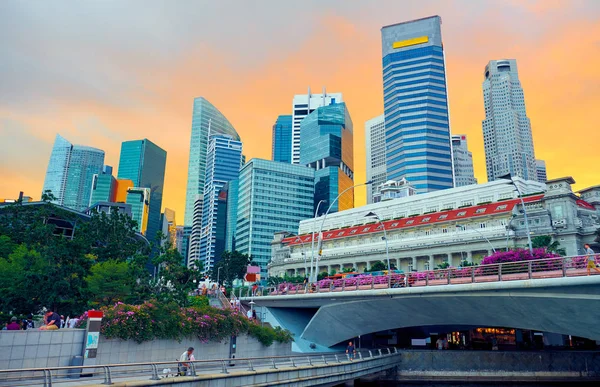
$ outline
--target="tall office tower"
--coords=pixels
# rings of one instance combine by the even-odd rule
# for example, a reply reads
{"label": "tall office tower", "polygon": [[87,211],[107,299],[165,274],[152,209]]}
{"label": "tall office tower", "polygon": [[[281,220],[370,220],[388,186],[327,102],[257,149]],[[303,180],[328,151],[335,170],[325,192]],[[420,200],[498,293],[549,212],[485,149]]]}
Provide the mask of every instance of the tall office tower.
{"label": "tall office tower", "polygon": [[223,188],[222,191],[226,191],[227,202],[226,222],[225,247],[225,251],[232,251],[236,250],[236,232],[237,222],[238,198],[239,178],[228,182]]}
{"label": "tall office tower", "polygon": [[452,141],[453,163],[454,171],[455,187],[459,187],[468,185],[477,184],[477,180],[474,175],[472,152],[468,150],[466,135],[452,135]]}
{"label": "tall office tower", "polygon": [[[199,259],[203,261],[205,274],[210,272],[215,263],[219,261],[224,250],[225,242],[225,222],[218,222],[219,214],[219,194],[222,188],[227,182],[238,178],[241,164],[242,145],[240,141],[233,140],[231,136],[221,135],[212,135],[209,141],[207,153],[203,209],[201,218],[202,222],[200,241],[200,250]],[[221,217],[226,219],[226,207],[225,212],[221,211]]]}
{"label": "tall office tower", "polygon": [[537,181],[544,183],[547,181],[547,177],[546,164],[544,160],[537,159],[535,160],[536,164],[536,169]]}
{"label": "tall office tower", "polygon": [[252,159],[240,170],[236,237],[235,242],[237,251],[250,255],[253,261],[260,265],[262,278],[267,278],[267,265],[271,258],[271,243],[275,233],[284,230],[297,233],[300,220],[313,217],[314,173],[313,169],[302,166],[259,159]]}
{"label": "tall office tower", "polygon": [[292,115],[280,115],[273,126],[272,133],[272,160],[275,161],[290,163],[292,162]]}
{"label": "tall office tower", "polygon": [[177,227],[175,217],[175,211],[166,207],[161,215],[161,230],[167,239],[163,241],[163,246],[167,241],[171,243],[172,248],[175,248],[177,235],[176,236],[176,231]]}
{"label": "tall office tower", "polygon": [[[118,173],[118,179],[127,179],[132,181],[136,189],[148,188],[148,192],[136,192],[137,198],[143,198],[143,200],[148,200],[149,210],[148,216],[144,221],[147,225],[144,233],[149,241],[154,242],[158,231],[160,230],[160,221],[165,172],[167,152],[162,149],[147,139],[122,142]],[[127,203],[136,199],[128,192],[127,197]],[[149,199],[146,197],[149,192]],[[140,223],[141,230],[143,228]]]}
{"label": "tall office tower", "polygon": [[51,191],[55,198],[54,203],[79,211],[85,210],[89,205],[92,188],[93,176],[102,172],[104,161],[104,151],[90,147],[77,145],[73,145],[61,136],[57,134],[49,162],[42,192]]}
{"label": "tall office tower", "polygon": [[[131,205],[132,219],[136,221],[137,225],[136,230],[146,236],[146,238],[150,240],[150,235],[156,235],[156,232],[151,234],[149,230],[151,207],[151,202],[152,188],[143,188],[133,187],[127,189],[126,204]],[[159,215],[159,226],[160,224],[160,213]],[[152,242],[159,242],[153,239]],[[160,229],[156,229],[157,233]]]}
{"label": "tall office tower", "polygon": [[192,226],[181,226],[182,228],[181,234],[182,234],[181,242],[179,243],[178,248],[179,251],[183,257],[182,264],[189,267],[188,264],[189,253],[190,239],[192,231]]}
{"label": "tall office tower", "polygon": [[311,94],[310,87],[308,90],[308,94],[302,95],[295,95],[293,99],[293,118],[292,141],[292,164],[301,164],[300,159],[300,146],[301,141],[300,136],[300,126],[303,119],[319,107],[326,106],[331,104],[343,102],[342,93],[327,94],[324,87],[322,94]]}
{"label": "tall office tower", "polygon": [[386,169],[385,132],[385,124],[384,115],[379,116],[369,120],[365,124],[366,161],[366,180],[373,182],[367,188],[367,204],[373,203],[373,196],[377,191],[378,186],[386,182],[387,178]]}
{"label": "tall office tower", "polygon": [[319,207],[319,214],[325,213],[328,207],[332,205],[330,212],[335,212],[349,209],[354,207],[354,189],[347,190],[335,203],[336,197],[348,188],[353,186],[353,125],[345,103],[336,103],[316,109],[303,120],[301,126],[301,141],[300,164],[315,169],[315,190],[314,203],[316,208],[319,201],[324,200],[326,205]]}
{"label": "tall office tower", "polygon": [[212,104],[202,97],[194,98],[191,134],[187,184],[186,195],[186,204],[184,218],[184,226],[192,226],[194,214],[194,205],[197,195],[203,195],[205,183],[206,159],[208,143],[210,135],[219,134],[223,134],[231,136],[236,142],[241,140],[234,128],[221,112],[215,108]]}
{"label": "tall office tower", "polygon": [[487,178],[491,181],[508,174],[528,180],[537,180],[537,175],[533,142],[530,121],[526,114],[523,91],[518,76],[516,60],[510,59],[508,60],[491,60],[485,68],[483,86],[485,118],[482,122],[486,160]]}
{"label": "tall office tower", "polygon": [[116,192],[117,186],[116,179],[112,175],[112,167],[104,165],[101,174],[94,174],[92,180],[92,185],[90,199],[88,206],[91,206],[98,202],[116,202]]}
{"label": "tall office tower", "polygon": [[197,194],[194,203],[192,224],[191,228],[185,225],[184,232],[187,231],[189,234],[186,259],[187,265],[190,268],[199,268],[198,262],[204,263],[200,259],[200,246],[202,231],[202,224],[203,204],[204,202],[203,195]]}
{"label": "tall office tower", "polygon": [[441,18],[436,16],[382,27],[382,42],[386,161],[387,179],[398,180],[405,178],[421,193],[445,189],[453,187],[452,155],[451,151],[444,54],[441,35]]}

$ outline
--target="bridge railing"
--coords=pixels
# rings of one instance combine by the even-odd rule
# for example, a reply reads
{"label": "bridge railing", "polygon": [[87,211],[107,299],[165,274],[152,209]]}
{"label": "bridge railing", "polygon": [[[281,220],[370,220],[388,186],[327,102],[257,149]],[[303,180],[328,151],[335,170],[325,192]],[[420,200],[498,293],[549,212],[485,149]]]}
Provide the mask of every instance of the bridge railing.
{"label": "bridge railing", "polygon": [[435,286],[459,284],[507,281],[566,277],[587,275],[587,256],[570,256],[568,257],[557,257],[534,260],[520,261],[481,265],[421,271],[417,272],[374,276],[367,273],[349,278],[337,279],[324,279],[312,284],[300,283],[283,283],[265,290],[257,295],[289,295],[310,293],[333,292],[355,291],[377,289],[428,286]]}
{"label": "bridge railing", "polygon": [[99,365],[18,369],[0,370],[0,386],[49,386],[63,384],[77,385],[76,379],[82,377],[82,381],[97,381],[109,385],[114,383],[117,379],[130,378],[154,380],[179,376],[199,376],[218,373],[227,374],[234,370],[243,371],[275,370],[283,367],[316,366],[332,365],[352,361],[366,361],[380,357],[398,354],[396,347],[370,350],[357,350],[353,360],[344,352],[282,356],[242,358],[233,358],[189,361],[184,363],[177,361]]}

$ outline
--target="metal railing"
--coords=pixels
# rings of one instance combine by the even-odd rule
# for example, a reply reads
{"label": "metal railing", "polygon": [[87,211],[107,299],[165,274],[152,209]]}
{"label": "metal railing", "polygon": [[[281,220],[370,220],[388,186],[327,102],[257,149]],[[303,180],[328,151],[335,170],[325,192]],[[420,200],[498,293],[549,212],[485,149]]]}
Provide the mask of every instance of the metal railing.
{"label": "metal railing", "polygon": [[535,260],[510,262],[503,263],[450,268],[398,274],[372,276],[367,273],[349,278],[337,279],[324,279],[311,284],[300,283],[283,283],[267,289],[256,296],[290,295],[311,293],[356,291],[378,289],[446,285],[536,279],[582,276],[587,275],[587,256],[571,256],[569,257],[558,257]]}
{"label": "metal railing", "polygon": [[[179,361],[172,361],[84,366],[55,367],[0,370],[0,386],[39,386],[50,387],[54,385],[79,385],[75,379],[83,381],[98,381],[107,385],[113,384],[117,379],[142,380],[159,380],[165,378],[181,376],[199,376],[218,373],[235,375],[234,370],[241,371],[255,371],[279,369],[284,367],[315,366],[334,366],[338,364],[351,361],[350,356],[344,352],[281,356],[244,358],[235,358],[187,361],[185,366]],[[367,361],[384,356],[390,356],[399,353],[395,347],[373,350],[357,350],[354,361]]]}

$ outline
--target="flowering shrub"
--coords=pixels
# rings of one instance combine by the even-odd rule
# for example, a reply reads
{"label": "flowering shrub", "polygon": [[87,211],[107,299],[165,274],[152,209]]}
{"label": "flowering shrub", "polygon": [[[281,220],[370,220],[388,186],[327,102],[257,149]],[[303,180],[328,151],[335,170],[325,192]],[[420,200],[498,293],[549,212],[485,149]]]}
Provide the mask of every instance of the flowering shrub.
{"label": "flowering shrub", "polygon": [[291,342],[293,338],[289,331],[262,326],[239,313],[228,309],[221,309],[210,307],[193,307],[181,308],[176,303],[158,304],[150,301],[140,305],[128,305],[120,302],[112,306],[100,308],[104,313],[100,332],[108,338],[118,338],[124,340],[133,340],[139,343],[156,339],[172,339],[180,341],[187,337],[196,337],[205,342],[212,341],[220,341],[232,335],[246,334],[257,339],[265,346],[269,346],[275,341],[283,343]]}
{"label": "flowering shrub", "polygon": [[545,261],[532,263],[532,271],[558,270],[562,268],[562,258],[557,254],[546,251],[544,248],[535,248],[532,253],[526,249],[520,249],[505,251],[499,251],[483,259],[480,266],[476,271],[476,275],[494,275],[498,273],[498,266],[486,267],[484,265],[489,265],[503,263],[515,263],[506,268],[513,273],[528,271],[528,261],[544,260]]}

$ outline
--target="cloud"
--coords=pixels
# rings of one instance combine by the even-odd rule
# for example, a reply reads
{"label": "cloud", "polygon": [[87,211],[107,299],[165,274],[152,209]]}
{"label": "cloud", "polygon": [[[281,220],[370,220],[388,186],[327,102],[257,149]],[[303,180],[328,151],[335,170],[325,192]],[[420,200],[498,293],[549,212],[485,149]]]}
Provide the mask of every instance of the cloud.
{"label": "cloud", "polygon": [[[599,183],[588,166],[598,164],[598,158],[592,151],[573,157],[573,150],[598,140],[593,113],[600,99],[600,77],[594,69],[600,58],[599,2],[421,1],[417,2],[340,0],[292,2],[273,0],[257,2],[223,1],[108,1],[82,2],[25,3],[16,1],[0,1],[0,115],[1,198],[20,190],[35,196],[40,192],[54,136],[58,131],[73,142],[105,149],[107,163],[117,167],[121,141],[148,138],[169,152],[163,204],[176,210],[178,219],[183,219],[193,97],[204,96],[227,116],[241,135],[247,157],[271,157],[271,128],[278,115],[291,113],[292,95],[326,87],[329,92],[343,92],[354,124],[356,182],[365,180],[364,121],[383,113],[380,27],[385,25],[439,13],[446,55],[452,132],[468,134],[479,182],[486,181],[481,128],[483,113],[481,86],[483,69],[489,60],[505,57],[517,58],[538,156],[546,159],[550,177],[572,173],[581,187]],[[364,203],[364,189],[358,191],[357,205]]]}

